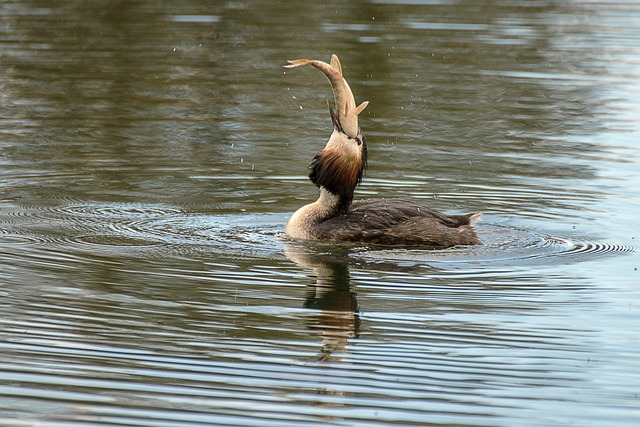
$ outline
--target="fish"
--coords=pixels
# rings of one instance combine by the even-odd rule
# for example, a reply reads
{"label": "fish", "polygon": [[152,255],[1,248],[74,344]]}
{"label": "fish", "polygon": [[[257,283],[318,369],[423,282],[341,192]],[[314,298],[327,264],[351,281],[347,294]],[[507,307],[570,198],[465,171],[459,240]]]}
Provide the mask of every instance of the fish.
{"label": "fish", "polygon": [[331,111],[333,119],[334,114],[340,128],[346,135],[352,138],[357,138],[359,130],[358,115],[362,113],[369,103],[368,101],[363,102],[357,106],[355,100],[352,90],[343,75],[342,66],[337,55],[333,53],[329,63],[322,61],[305,59],[287,60],[288,64],[283,67],[290,69],[310,65],[318,69],[326,76],[330,83],[334,94],[335,111]]}

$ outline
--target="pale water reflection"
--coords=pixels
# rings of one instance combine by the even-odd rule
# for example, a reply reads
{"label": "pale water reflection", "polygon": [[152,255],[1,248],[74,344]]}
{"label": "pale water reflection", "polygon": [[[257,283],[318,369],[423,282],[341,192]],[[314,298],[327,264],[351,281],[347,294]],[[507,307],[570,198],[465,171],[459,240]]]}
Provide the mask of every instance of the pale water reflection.
{"label": "pale water reflection", "polygon": [[[531,425],[638,426],[639,297],[640,109],[640,6],[621,2],[384,1],[298,4],[283,2],[109,2],[102,4],[30,0],[3,2],[0,26],[0,426],[94,426]],[[316,197],[316,189],[306,179],[307,165],[331,132],[325,101],[332,96],[324,78],[312,69],[290,73],[281,68],[287,59],[309,57],[327,60],[337,52],[357,99],[371,102],[360,121],[369,141],[370,167],[358,197],[404,197],[450,212],[483,212],[480,247],[435,250],[299,243],[284,239],[281,232],[291,212]]]}

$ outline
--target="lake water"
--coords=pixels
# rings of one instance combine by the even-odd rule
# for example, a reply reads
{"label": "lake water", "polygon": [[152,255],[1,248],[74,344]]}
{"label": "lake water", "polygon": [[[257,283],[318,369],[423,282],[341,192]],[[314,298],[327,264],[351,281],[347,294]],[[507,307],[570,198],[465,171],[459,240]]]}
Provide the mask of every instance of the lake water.
{"label": "lake water", "polygon": [[[475,426],[640,426],[640,5],[635,2],[402,0],[309,3],[257,1],[106,2],[8,0],[0,8],[0,426],[406,426],[410,425]],[[484,212],[478,230],[484,246],[438,250],[296,243],[281,237],[289,214],[317,197],[317,190],[306,178],[308,164],[332,132],[326,103],[332,96],[327,80],[315,69],[283,70],[287,58],[328,59],[338,53],[357,101],[371,101],[360,122],[369,142],[370,165],[357,197],[402,197],[451,213]]]}

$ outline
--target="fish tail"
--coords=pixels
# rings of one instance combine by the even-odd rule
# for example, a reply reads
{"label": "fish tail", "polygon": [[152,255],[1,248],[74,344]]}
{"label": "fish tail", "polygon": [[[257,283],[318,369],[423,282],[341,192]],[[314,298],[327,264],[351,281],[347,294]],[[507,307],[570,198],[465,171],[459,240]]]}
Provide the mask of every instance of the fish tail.
{"label": "fish tail", "polygon": [[339,58],[334,53],[331,57],[330,63],[328,64],[322,61],[305,59],[287,60],[288,64],[283,66],[286,68],[295,68],[300,67],[306,65],[311,65],[319,69],[328,76],[337,74],[338,77],[342,77],[342,67]]}
{"label": "fish tail", "polygon": [[297,59],[295,60],[288,60],[286,61],[290,64],[282,66],[285,68],[295,68],[303,66],[315,62],[314,60],[304,59]]}

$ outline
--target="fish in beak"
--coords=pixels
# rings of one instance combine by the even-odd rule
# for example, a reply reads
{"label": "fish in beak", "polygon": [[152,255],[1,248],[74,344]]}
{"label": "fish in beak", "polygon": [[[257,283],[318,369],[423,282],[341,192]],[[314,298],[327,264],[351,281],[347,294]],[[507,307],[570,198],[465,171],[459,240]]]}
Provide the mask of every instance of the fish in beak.
{"label": "fish in beak", "polygon": [[329,64],[323,61],[306,59],[288,60],[289,64],[284,66],[286,68],[295,68],[307,65],[311,65],[323,72],[331,84],[334,96],[335,104],[335,111],[331,111],[332,119],[336,128],[352,138],[357,138],[359,133],[358,116],[368,105],[367,100],[356,107],[355,98],[347,82],[343,76],[342,67],[337,55],[333,54]]}

